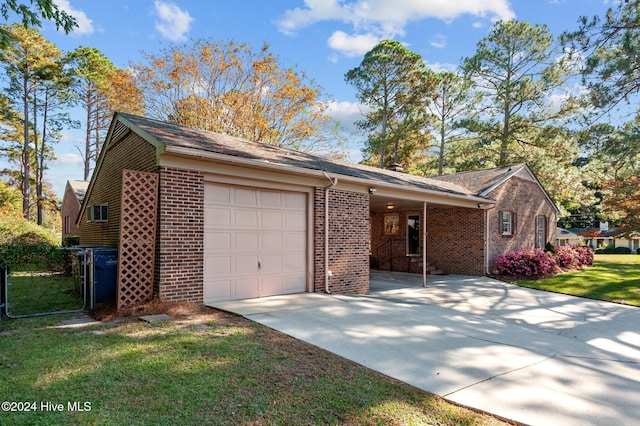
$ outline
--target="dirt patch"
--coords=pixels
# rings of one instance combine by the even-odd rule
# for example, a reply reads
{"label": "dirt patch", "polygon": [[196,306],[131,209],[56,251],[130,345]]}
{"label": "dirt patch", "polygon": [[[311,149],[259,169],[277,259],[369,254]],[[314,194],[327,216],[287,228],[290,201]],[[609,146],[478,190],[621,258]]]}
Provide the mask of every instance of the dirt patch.
{"label": "dirt patch", "polygon": [[90,316],[96,320],[103,322],[110,322],[115,320],[124,321],[130,320],[135,321],[141,316],[149,315],[166,314],[171,316],[175,319],[180,320],[191,318],[198,316],[205,316],[210,315],[214,317],[220,316],[220,311],[207,307],[200,303],[180,302],[169,302],[156,298],[145,304],[128,308],[118,311],[115,303],[98,304],[94,310],[90,311]]}

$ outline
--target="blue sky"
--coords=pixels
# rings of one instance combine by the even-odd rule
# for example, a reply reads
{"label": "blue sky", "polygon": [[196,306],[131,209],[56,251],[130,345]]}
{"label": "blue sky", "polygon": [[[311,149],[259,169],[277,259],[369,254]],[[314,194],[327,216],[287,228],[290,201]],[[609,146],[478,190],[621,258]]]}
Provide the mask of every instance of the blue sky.
{"label": "blue sky", "polygon": [[[76,17],[80,27],[68,35],[57,32],[53,24],[45,23],[41,33],[65,52],[80,46],[98,47],[116,66],[124,67],[141,59],[141,51],[155,53],[164,46],[200,38],[246,42],[256,47],[267,41],[284,65],[292,65],[305,72],[332,97],[331,114],[347,125],[360,117],[353,89],[344,83],[344,73],[359,64],[364,54],[380,40],[390,38],[403,42],[411,50],[421,54],[427,66],[435,70],[455,69],[462,58],[473,55],[477,42],[486,35],[494,22],[499,19],[520,19],[536,24],[546,24],[556,36],[563,31],[575,29],[580,16],[603,15],[607,8],[615,6],[615,0],[271,0],[207,0],[54,0],[58,5]],[[67,132],[56,149],[57,160],[51,163],[47,176],[58,196],[62,196],[66,179],[82,179],[82,166],[77,147],[83,146],[83,131]],[[358,140],[353,145],[354,152],[359,151]]]}

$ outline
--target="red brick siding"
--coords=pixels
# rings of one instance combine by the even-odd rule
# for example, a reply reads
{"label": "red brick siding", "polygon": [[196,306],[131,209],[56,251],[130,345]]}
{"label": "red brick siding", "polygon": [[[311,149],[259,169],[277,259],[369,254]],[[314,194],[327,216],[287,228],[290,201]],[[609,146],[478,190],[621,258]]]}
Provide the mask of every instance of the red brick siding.
{"label": "red brick siding", "polygon": [[[332,293],[368,294],[369,289],[369,195],[337,190],[330,190],[329,195],[329,270],[333,273],[329,280],[329,288]],[[325,242],[325,210],[324,189],[316,188],[314,196],[314,292],[325,292],[324,284],[325,270],[324,264]]]}
{"label": "red brick siding", "polygon": [[134,133],[130,134],[108,148],[98,173],[94,179],[92,191],[85,200],[85,205],[108,204],[108,222],[87,222],[86,216],[80,219],[78,236],[82,245],[94,245],[118,248],[119,242],[121,193],[122,183],[122,170],[126,169],[147,172],[157,172],[155,152],[155,147]]}
{"label": "red brick siding", "polygon": [[[61,208],[62,232],[62,241],[64,242],[65,237],[78,235],[78,229],[76,222],[80,207],[78,199],[71,187],[67,184],[63,198],[63,203]],[[70,228],[68,233],[65,227],[65,218],[69,217]]]}
{"label": "red brick siding", "polygon": [[[484,275],[484,225],[483,210],[441,206],[427,206],[427,260],[431,266],[444,273],[472,275]],[[376,258],[383,257],[380,269],[407,272],[421,273],[422,269],[419,263],[411,264],[411,257],[406,256],[407,248],[407,215],[420,214],[421,223],[424,224],[422,208],[412,210],[395,212],[399,215],[400,233],[394,236],[384,235],[384,217],[389,214],[385,211],[373,212],[371,219],[372,256]],[[384,249],[379,249],[388,241],[392,241],[393,257],[392,262],[383,254]],[[422,238],[420,244],[422,250]]]}
{"label": "red brick siding", "polygon": [[[516,177],[512,177],[488,195],[497,201],[496,208],[488,211],[489,241],[489,269],[493,270],[495,260],[499,255],[517,250],[522,248],[535,247],[536,216],[542,215],[547,217],[547,240],[555,244],[556,238],[556,229],[557,215],[554,208],[545,196],[536,182]],[[516,212],[516,230],[513,236],[502,236],[499,221],[499,214],[501,210]]]}
{"label": "red brick siding", "polygon": [[164,300],[173,301],[203,302],[204,204],[204,176],[198,172],[162,167],[160,171],[160,206],[156,258],[156,279],[158,295]]}
{"label": "red brick siding", "polygon": [[435,267],[445,273],[453,274],[474,275],[479,276],[484,275],[484,259],[485,255],[484,240],[484,211],[480,209],[475,209],[456,207],[434,206],[428,208],[427,215],[427,258]]}

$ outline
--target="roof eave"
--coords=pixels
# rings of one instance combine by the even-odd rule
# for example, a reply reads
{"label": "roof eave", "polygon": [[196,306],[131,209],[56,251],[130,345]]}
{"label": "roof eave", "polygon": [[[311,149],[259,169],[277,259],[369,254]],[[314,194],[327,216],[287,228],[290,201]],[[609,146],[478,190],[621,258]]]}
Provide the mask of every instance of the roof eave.
{"label": "roof eave", "polygon": [[[293,174],[303,174],[312,177],[319,178],[323,178],[328,171],[316,169],[308,169],[260,160],[234,156],[208,151],[180,146],[166,145],[165,150],[166,154],[171,154],[237,164],[247,167],[252,167]],[[430,195],[450,199],[476,203],[489,208],[495,205],[495,201],[487,197],[481,197],[474,195],[456,194],[444,191],[433,190],[409,185],[403,185],[387,182],[383,180],[374,180],[356,177],[333,172],[330,172],[331,175],[338,177],[340,181],[367,186],[373,185],[393,190],[414,192],[418,194]]]}

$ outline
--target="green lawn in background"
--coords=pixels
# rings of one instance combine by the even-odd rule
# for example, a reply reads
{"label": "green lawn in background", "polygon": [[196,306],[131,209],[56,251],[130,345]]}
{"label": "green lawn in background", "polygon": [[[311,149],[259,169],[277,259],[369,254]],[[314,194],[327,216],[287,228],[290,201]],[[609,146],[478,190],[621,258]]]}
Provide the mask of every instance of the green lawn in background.
{"label": "green lawn in background", "polygon": [[634,254],[596,254],[593,266],[577,271],[567,272],[548,278],[537,280],[511,280],[509,281],[520,286],[613,302],[629,304],[635,306],[640,306],[640,255]]}
{"label": "green lawn in background", "polygon": [[7,297],[9,314],[14,316],[83,309],[83,301],[77,289],[74,278],[60,273],[27,271],[29,272],[13,272],[8,276]]}

